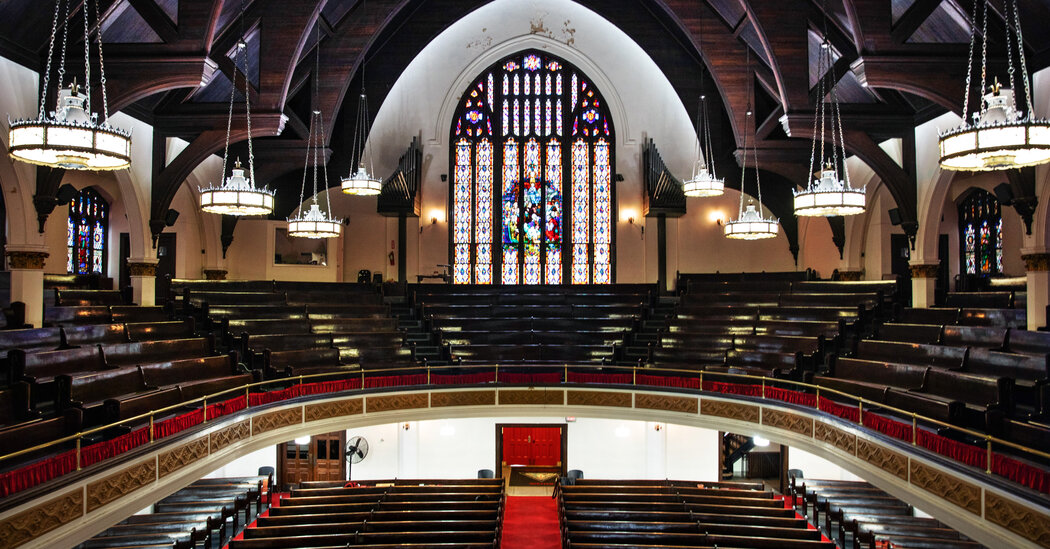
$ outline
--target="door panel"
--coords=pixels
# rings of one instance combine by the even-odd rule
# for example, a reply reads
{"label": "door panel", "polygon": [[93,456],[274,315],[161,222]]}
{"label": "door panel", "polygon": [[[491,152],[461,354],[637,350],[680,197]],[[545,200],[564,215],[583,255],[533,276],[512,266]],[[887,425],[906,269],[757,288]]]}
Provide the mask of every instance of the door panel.
{"label": "door panel", "polygon": [[312,436],[309,444],[297,445],[293,440],[278,446],[278,474],[283,485],[296,484],[308,481],[342,480],[346,478],[344,452],[346,435],[345,430],[322,435]]}
{"label": "door panel", "polygon": [[562,460],[561,455],[561,428],[557,427],[502,427],[502,460],[505,465],[522,465],[559,466]]}

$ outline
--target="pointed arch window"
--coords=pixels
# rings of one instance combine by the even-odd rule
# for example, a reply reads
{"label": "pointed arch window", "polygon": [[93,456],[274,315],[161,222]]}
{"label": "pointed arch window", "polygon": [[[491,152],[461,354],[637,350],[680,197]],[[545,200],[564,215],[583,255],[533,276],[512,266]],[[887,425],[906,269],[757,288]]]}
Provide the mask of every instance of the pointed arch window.
{"label": "pointed arch window", "polygon": [[89,187],[82,190],[69,204],[69,214],[67,222],[67,272],[71,274],[105,274],[105,260],[108,244],[107,237],[109,205],[95,189]]}
{"label": "pointed arch window", "polygon": [[612,179],[614,160],[614,129],[603,98],[587,76],[564,61],[543,52],[529,50],[505,58],[479,75],[464,93],[451,126],[451,159],[452,235],[450,253],[454,283],[513,284],[613,283],[615,192]]}
{"label": "pointed arch window", "polygon": [[1000,204],[993,194],[980,189],[973,189],[959,206],[960,240],[962,251],[962,269],[965,274],[982,276],[1002,273],[1002,221]]}

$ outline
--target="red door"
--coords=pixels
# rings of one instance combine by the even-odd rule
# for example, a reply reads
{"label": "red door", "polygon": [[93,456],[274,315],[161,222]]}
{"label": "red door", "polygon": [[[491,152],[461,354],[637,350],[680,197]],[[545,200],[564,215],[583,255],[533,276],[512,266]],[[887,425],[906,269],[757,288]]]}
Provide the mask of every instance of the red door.
{"label": "red door", "polygon": [[503,455],[502,459],[505,465],[561,466],[561,428],[557,427],[503,427],[502,443]]}

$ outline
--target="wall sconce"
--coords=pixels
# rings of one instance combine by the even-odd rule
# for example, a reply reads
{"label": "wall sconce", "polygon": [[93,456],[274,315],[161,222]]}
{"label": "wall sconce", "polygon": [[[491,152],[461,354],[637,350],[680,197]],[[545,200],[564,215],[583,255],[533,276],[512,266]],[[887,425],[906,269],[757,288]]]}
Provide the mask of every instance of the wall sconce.
{"label": "wall sconce", "polygon": [[[445,212],[441,210],[435,209],[429,212],[430,225],[433,226],[439,223],[445,221]],[[420,224],[420,233],[422,233],[425,227],[424,223],[422,221]]]}
{"label": "wall sconce", "polygon": [[410,429],[410,423],[407,422],[403,424],[402,428],[407,431],[408,430]]}
{"label": "wall sconce", "polygon": [[658,432],[662,430],[662,425],[658,423],[654,426],[654,430]]}
{"label": "wall sconce", "polygon": [[717,209],[713,209],[708,211],[708,220],[720,226],[724,225],[725,219],[725,213],[721,210]]}
{"label": "wall sconce", "polygon": [[629,217],[628,219],[628,223],[632,225],[634,224],[634,217]]}

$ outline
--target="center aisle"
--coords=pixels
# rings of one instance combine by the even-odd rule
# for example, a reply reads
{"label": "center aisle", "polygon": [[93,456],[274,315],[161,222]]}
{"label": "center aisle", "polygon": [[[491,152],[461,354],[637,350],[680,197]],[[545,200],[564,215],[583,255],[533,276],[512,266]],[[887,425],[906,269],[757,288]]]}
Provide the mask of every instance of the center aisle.
{"label": "center aisle", "polygon": [[560,549],[561,541],[558,524],[557,501],[549,496],[526,497],[522,496],[508,496],[503,521],[501,544],[502,549]]}

